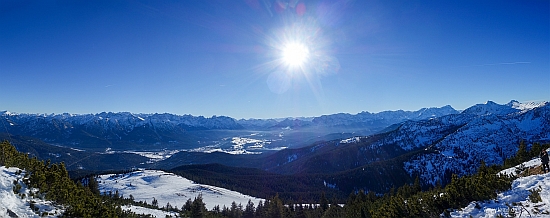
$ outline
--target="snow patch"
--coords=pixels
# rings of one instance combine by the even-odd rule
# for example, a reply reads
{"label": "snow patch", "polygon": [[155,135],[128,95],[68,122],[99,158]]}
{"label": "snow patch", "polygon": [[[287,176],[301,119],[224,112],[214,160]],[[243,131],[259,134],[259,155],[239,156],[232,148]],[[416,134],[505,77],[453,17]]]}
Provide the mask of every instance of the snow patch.
{"label": "snow patch", "polygon": [[[7,168],[4,166],[0,166],[0,217],[13,217],[14,214],[19,217],[41,217],[31,209],[31,202],[40,214],[46,213],[45,217],[59,217],[64,211],[60,206],[53,206],[53,202],[44,200],[39,198],[29,197],[30,190],[27,187],[22,181],[25,174],[26,173],[18,168],[13,167]],[[16,184],[22,185],[20,190],[17,195],[14,192],[14,181],[18,181]],[[35,192],[38,190],[34,189],[31,191]]]}

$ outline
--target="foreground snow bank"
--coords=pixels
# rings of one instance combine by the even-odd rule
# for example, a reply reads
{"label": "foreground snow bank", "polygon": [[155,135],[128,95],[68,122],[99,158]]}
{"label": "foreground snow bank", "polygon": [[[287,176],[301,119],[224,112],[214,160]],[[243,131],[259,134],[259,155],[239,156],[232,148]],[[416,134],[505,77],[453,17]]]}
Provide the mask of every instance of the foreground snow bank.
{"label": "foreground snow bank", "polygon": [[99,176],[98,181],[101,194],[115,193],[117,191],[127,199],[131,194],[135,201],[145,201],[150,204],[156,198],[159,207],[165,207],[169,202],[171,206],[181,208],[189,198],[192,200],[200,194],[202,194],[203,202],[206,204],[206,208],[210,210],[217,205],[230,207],[233,202],[244,205],[243,207],[247,204],[249,199],[256,205],[263,199],[252,197],[233,191],[213,186],[199,184],[180,176],[162,171],[158,170],[141,170],[123,174],[108,174]]}
{"label": "foreground snow bank", "polygon": [[[22,181],[24,174],[19,168],[12,167],[8,168],[4,166],[0,166],[0,217],[41,217],[31,209],[31,202],[41,215],[46,213],[45,217],[59,217],[64,211],[59,207],[52,206],[52,202],[36,198],[29,197],[30,190],[27,187]],[[18,184],[22,187],[16,195],[13,188]]]}
{"label": "foreground snow bank", "polygon": [[[511,208],[513,210],[516,216],[525,217],[550,217],[550,173],[535,175],[515,179],[512,185],[512,189],[503,193],[498,194],[498,199],[485,202],[472,202],[466,207],[459,211],[455,211],[451,213],[452,217],[496,217],[501,214],[505,217],[509,217]],[[534,203],[528,198],[531,193],[529,190],[536,190],[539,189],[542,202]]]}

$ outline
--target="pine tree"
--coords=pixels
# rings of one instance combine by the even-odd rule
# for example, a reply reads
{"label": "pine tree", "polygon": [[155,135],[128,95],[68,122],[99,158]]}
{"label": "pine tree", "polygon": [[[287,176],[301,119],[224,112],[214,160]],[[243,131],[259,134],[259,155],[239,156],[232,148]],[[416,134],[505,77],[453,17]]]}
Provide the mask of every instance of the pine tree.
{"label": "pine tree", "polygon": [[269,206],[267,210],[267,217],[272,218],[283,218],[284,216],[284,207],[282,202],[279,198],[278,194],[275,194],[277,195],[270,200],[272,201],[269,201]]}
{"label": "pine tree", "polygon": [[259,201],[258,206],[256,208],[255,213],[255,217],[264,217],[266,216],[265,209],[263,202],[264,201]]}
{"label": "pine tree", "polygon": [[328,199],[327,200],[326,196],[324,192],[322,192],[320,200],[320,205],[321,209],[323,212],[327,210],[329,206]]}
{"label": "pine tree", "polygon": [[[153,197],[152,204],[152,206],[157,207],[158,207],[158,200]],[[118,189],[117,192],[118,194]]]}
{"label": "pine tree", "polygon": [[88,184],[87,186],[93,194],[99,195],[100,193],[99,189],[99,185],[95,178],[95,176],[90,176],[88,179]]}
{"label": "pine tree", "polygon": [[527,151],[527,146],[523,140],[520,143],[518,150],[516,154],[516,160],[518,163],[516,164],[522,163],[528,160],[529,160],[529,153]]}
{"label": "pine tree", "polygon": [[204,203],[202,198],[202,194],[199,194],[194,200],[192,204],[191,211],[191,217],[194,218],[201,218],[205,216],[207,210]]}
{"label": "pine tree", "polygon": [[247,204],[243,213],[243,218],[253,218],[254,216],[255,211],[254,207],[254,203],[249,199],[248,203]]}
{"label": "pine tree", "polygon": [[182,210],[187,211],[191,211],[193,201],[189,198],[186,202],[182,207]]}

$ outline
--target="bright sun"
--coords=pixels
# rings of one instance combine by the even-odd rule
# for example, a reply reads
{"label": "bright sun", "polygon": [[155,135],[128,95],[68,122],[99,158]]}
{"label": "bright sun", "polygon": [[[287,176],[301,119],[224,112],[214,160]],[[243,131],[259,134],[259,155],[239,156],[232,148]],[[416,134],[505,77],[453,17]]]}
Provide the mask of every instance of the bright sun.
{"label": "bright sun", "polygon": [[292,67],[303,66],[307,60],[309,56],[309,51],[307,47],[303,44],[299,43],[288,43],[283,47],[282,52],[282,58],[284,62],[288,65]]}

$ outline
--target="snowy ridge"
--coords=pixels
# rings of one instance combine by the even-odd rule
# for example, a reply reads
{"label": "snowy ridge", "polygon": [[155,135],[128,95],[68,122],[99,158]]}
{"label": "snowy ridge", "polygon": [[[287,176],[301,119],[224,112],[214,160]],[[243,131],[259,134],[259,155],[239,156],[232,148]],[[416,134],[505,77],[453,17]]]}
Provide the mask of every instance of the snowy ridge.
{"label": "snowy ridge", "polygon": [[202,194],[203,201],[209,210],[218,204],[221,208],[224,205],[228,207],[234,202],[238,204],[246,205],[250,199],[256,205],[263,199],[252,197],[233,191],[213,186],[198,184],[192,181],[177,175],[158,170],[140,170],[124,174],[113,174],[101,175],[98,179],[100,192],[103,194],[108,194],[110,190],[113,194],[117,191],[125,197],[133,196],[136,201],[145,201],[151,205],[154,197],[158,202],[158,206],[162,207],[169,203],[174,207],[181,208],[189,198],[192,200],[200,194]]}
{"label": "snowy ridge", "polygon": [[336,126],[342,126],[361,125],[381,123],[389,125],[394,123],[398,123],[407,120],[420,120],[444,116],[447,115],[460,113],[449,105],[439,108],[425,108],[415,111],[405,111],[401,110],[395,111],[385,111],[377,113],[362,112],[355,115],[344,113],[329,115],[324,115],[313,119],[312,122],[317,125]]}
{"label": "snowy ridge", "polygon": [[472,114],[480,116],[485,115],[493,115],[491,114],[500,115],[504,115],[520,111],[520,110],[510,106],[511,102],[506,105],[501,105],[496,103],[492,101],[488,101],[487,103],[483,104],[477,104],[463,111],[462,113],[467,114]]}
{"label": "snowy ridge", "polygon": [[527,110],[532,109],[537,107],[541,107],[549,103],[549,102],[544,101],[538,102],[529,102],[521,103],[515,100],[513,100],[506,105],[516,109],[522,110]]}

